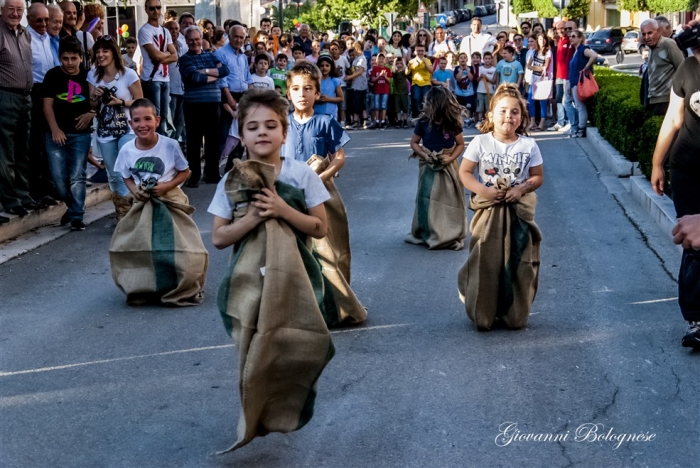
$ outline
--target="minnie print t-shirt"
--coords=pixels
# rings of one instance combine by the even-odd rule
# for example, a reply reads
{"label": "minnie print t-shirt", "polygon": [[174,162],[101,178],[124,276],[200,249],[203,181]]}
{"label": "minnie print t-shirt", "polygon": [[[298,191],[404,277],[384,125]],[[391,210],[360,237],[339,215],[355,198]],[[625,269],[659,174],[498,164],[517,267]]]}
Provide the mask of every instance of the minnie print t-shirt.
{"label": "minnie print t-shirt", "polygon": [[488,187],[494,186],[499,178],[504,177],[509,178],[511,186],[519,185],[529,178],[529,168],[542,165],[543,161],[540,151],[534,139],[526,136],[519,136],[514,143],[503,143],[494,138],[492,133],[477,135],[469,144],[464,154],[464,158],[478,164],[478,173],[482,183]]}
{"label": "minnie print t-shirt", "polygon": [[414,133],[422,138],[422,145],[429,150],[438,152],[444,149],[449,148],[455,145],[455,138],[457,134],[462,133],[461,129],[458,133],[445,132],[434,126],[430,122],[427,118],[420,118],[414,129]]}
{"label": "minnie print t-shirt", "polygon": [[43,86],[44,98],[53,98],[53,110],[58,127],[66,134],[84,134],[92,131],[90,126],[80,130],[76,129],[77,122],[76,118],[90,111],[90,95],[87,77],[87,71],[81,69],[77,75],[70,75],[64,72],[61,67],[57,66],[48,71],[45,76]]}

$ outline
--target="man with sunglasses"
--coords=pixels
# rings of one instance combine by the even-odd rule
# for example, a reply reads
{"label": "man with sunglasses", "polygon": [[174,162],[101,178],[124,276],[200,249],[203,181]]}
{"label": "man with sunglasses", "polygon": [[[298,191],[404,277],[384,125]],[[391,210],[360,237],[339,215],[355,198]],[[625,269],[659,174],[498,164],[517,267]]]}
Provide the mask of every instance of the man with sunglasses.
{"label": "man with sunglasses", "polygon": [[33,198],[46,205],[54,205],[58,203],[50,196],[54,186],[48,163],[45,141],[45,135],[48,131],[43,111],[43,83],[46,73],[51,69],[61,64],[58,58],[54,56],[48,31],[48,26],[50,17],[48,8],[43,3],[33,3],[27,11],[28,30],[31,36],[33,78],[34,82],[31,93],[32,103],[29,159],[33,170],[28,173],[30,191]]}
{"label": "man with sunglasses", "polygon": [[558,131],[563,132],[568,131],[571,127],[567,120],[564,105],[566,98],[565,87],[568,77],[569,64],[575,51],[571,45],[569,36],[571,32],[577,25],[571,21],[567,22],[561,21],[555,25],[560,37],[556,46],[555,63],[555,82],[557,122],[549,127],[547,131]]}
{"label": "man with sunglasses", "polygon": [[177,51],[174,46],[170,32],[160,24],[162,7],[159,0],[146,0],[145,7],[148,17],[148,22],[141,27],[138,32],[138,41],[141,49],[142,63],[141,81],[144,97],[150,100],[155,106],[161,120],[156,132],[168,137],[168,129],[172,127],[169,108],[170,96],[169,84],[170,80],[168,64],[178,61]]}
{"label": "man with sunglasses", "polygon": [[468,65],[472,65],[471,60],[473,52],[478,52],[483,56],[483,52],[493,52],[493,51],[498,41],[490,34],[481,33],[482,23],[480,18],[476,17],[472,19],[471,26],[471,33],[468,35],[461,41],[459,53],[466,53],[470,61]]}

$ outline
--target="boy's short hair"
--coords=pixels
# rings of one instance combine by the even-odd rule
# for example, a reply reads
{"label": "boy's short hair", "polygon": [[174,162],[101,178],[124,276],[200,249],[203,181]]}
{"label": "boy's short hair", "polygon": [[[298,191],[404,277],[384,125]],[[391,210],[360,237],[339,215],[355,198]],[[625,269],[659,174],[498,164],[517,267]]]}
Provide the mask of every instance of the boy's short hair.
{"label": "boy's short hair", "polygon": [[520,37],[522,40],[523,36],[523,35],[519,33],[517,33],[513,35],[513,39],[518,38],[516,37]]}
{"label": "boy's short hair", "polygon": [[289,101],[280,95],[278,91],[259,89],[251,89],[244,93],[237,106],[238,116],[239,134],[241,134],[247,118],[255,107],[259,106],[271,109],[279,117],[284,135],[286,135],[288,126]]}
{"label": "boy's short hair", "polygon": [[283,53],[279,53],[276,57],[276,60],[281,60],[283,59],[288,61],[288,57],[287,55]]}
{"label": "boy's short hair", "polygon": [[425,49],[426,48],[425,45],[421,44],[416,44],[414,47],[414,49],[421,48]]}
{"label": "boy's short hair", "polygon": [[438,59],[439,62],[443,61],[447,61],[447,58],[443,56]]}
{"label": "boy's short hair", "polygon": [[155,105],[148,99],[144,98],[140,98],[133,101],[130,107],[130,111],[133,113],[134,110],[140,108],[146,108],[152,110],[154,116],[158,116],[157,109]]}
{"label": "boy's short hair", "polygon": [[314,83],[316,90],[320,92],[320,86],[322,77],[319,68],[315,65],[307,61],[298,62],[289,70],[287,80],[287,87],[290,88],[292,79],[297,76],[304,76],[309,78]]}
{"label": "boy's short hair", "polygon": [[270,58],[268,54],[264,53],[259,53],[261,54],[257,54],[254,58],[254,63],[257,64],[261,61],[265,60],[268,64],[268,66],[270,62]]}
{"label": "boy's short hair", "polygon": [[125,42],[125,45],[128,45],[133,44],[138,45],[138,42],[136,38],[132,36],[131,36],[127,38]]}
{"label": "boy's short hair", "polygon": [[478,56],[476,57],[482,58],[482,54],[478,51],[473,51],[471,55],[474,56]]}
{"label": "boy's short hair", "polygon": [[506,45],[503,49],[505,52],[509,52],[511,54],[515,54],[515,49],[514,47],[510,45]]}
{"label": "boy's short hair", "polygon": [[381,52],[377,54],[376,53],[375,57],[379,58],[380,56],[386,58],[386,54],[385,54]]}
{"label": "boy's short hair", "polygon": [[76,37],[72,36],[66,36],[59,40],[59,44],[58,53],[59,57],[65,53],[76,53],[82,60],[83,54],[83,50],[80,41]]}
{"label": "boy's short hair", "polygon": [[486,51],[485,53],[484,51],[483,58],[489,57],[493,57],[493,56],[492,52],[488,51]]}
{"label": "boy's short hair", "polygon": [[298,45],[294,45],[291,50],[292,50],[292,53],[299,51],[304,52],[304,51],[301,45],[296,44]]}

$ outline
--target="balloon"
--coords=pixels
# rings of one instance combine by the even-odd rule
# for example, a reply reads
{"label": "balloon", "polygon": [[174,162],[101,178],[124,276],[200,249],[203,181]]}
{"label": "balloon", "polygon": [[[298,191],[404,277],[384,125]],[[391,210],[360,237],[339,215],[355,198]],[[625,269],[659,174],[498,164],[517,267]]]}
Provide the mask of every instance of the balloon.
{"label": "balloon", "polygon": [[124,31],[128,31],[129,28],[127,24],[123,24],[121,28],[123,32]]}
{"label": "balloon", "polygon": [[130,36],[129,32],[124,32],[122,35],[122,37],[126,39],[127,38]]}
{"label": "balloon", "polygon": [[121,28],[117,30],[118,35],[122,35],[123,34],[123,30]]}

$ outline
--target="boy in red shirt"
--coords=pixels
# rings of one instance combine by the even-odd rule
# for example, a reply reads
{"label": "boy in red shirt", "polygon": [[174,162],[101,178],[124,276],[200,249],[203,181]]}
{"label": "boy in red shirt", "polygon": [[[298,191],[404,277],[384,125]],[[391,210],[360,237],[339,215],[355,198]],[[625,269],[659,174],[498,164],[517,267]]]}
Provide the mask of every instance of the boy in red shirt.
{"label": "boy in red shirt", "polygon": [[377,65],[372,68],[370,74],[370,81],[374,84],[373,105],[373,118],[376,123],[376,128],[383,130],[387,129],[386,112],[388,103],[388,99],[390,91],[390,81],[392,77],[392,72],[390,68],[385,66],[386,58],[384,54],[381,53],[377,55]]}

